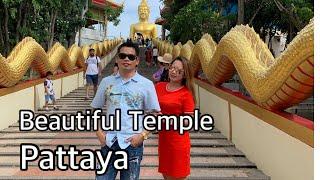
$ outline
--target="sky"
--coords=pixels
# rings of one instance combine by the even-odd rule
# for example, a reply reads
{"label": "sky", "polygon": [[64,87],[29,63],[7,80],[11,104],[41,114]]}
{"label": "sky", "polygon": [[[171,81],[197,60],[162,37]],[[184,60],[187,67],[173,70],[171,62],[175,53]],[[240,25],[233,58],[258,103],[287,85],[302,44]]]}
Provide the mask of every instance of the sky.
{"label": "sky", "polygon": [[[123,12],[120,16],[120,21],[119,25],[115,27],[112,23],[108,23],[108,33],[107,31],[108,36],[119,37],[121,32],[122,37],[126,38],[129,36],[130,30],[130,25],[138,22],[139,21],[138,14],[138,5],[140,4],[141,0],[115,0],[113,1],[120,4],[124,1],[124,8]],[[158,1],[160,0],[147,0],[150,10],[149,22],[154,23],[157,18],[160,17],[160,11],[159,7],[163,6],[161,2]],[[157,25],[158,35],[159,37],[161,34],[161,26]]]}

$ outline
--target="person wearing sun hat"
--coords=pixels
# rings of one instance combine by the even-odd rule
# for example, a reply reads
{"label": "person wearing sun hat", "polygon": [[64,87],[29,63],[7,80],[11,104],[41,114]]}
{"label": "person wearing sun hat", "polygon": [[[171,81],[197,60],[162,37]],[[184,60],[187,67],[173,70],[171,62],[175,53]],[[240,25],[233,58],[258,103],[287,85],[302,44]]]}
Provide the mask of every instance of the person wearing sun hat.
{"label": "person wearing sun hat", "polygon": [[154,82],[164,82],[168,81],[168,70],[169,66],[173,59],[172,60],[172,55],[168,53],[166,53],[162,56],[160,56],[156,59],[158,59],[159,65],[160,66],[158,70],[153,74],[153,78]]}

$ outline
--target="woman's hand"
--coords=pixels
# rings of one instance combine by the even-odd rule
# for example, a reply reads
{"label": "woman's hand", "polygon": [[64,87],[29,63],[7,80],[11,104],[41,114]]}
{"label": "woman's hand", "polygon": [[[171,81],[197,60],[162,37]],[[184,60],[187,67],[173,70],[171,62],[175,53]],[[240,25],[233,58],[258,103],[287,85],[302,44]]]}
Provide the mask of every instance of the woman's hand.
{"label": "woman's hand", "polygon": [[[185,119],[184,118],[184,123],[183,121],[184,126],[188,126],[189,125],[189,121]],[[185,115],[188,115],[192,117],[193,118],[194,117],[194,113],[185,113]]]}

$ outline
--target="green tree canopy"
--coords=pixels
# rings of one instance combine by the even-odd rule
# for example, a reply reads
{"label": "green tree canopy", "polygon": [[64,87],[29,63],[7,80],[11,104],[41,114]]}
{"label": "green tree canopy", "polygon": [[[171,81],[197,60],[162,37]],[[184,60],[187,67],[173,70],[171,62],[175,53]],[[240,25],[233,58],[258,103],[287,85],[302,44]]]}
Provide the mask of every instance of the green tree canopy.
{"label": "green tree canopy", "polygon": [[266,35],[267,31],[264,31],[270,29],[271,31],[269,32],[271,36],[275,33],[275,30],[280,30],[283,32],[287,32],[289,36],[288,39],[290,42],[299,30],[300,31],[310,20],[314,15],[314,6],[312,0],[248,0],[245,4],[245,23],[250,25],[254,27],[258,33],[262,28],[263,32],[262,36]]}
{"label": "green tree canopy", "polygon": [[[237,1],[196,0],[176,0],[171,4],[169,6],[169,10],[165,10],[162,14],[162,17],[166,19],[166,23],[164,24],[164,28],[170,31],[170,37],[173,42],[185,42],[189,39],[196,41],[205,33],[210,33],[217,42],[231,27],[235,26],[236,18],[237,14],[222,16],[224,9],[228,7],[228,3],[237,3]],[[297,33],[299,31],[307,24],[314,15],[314,6],[312,0],[245,0],[244,7],[244,23],[254,27],[257,33],[258,32],[263,38],[268,32],[272,37],[276,30],[288,33],[288,41],[290,42]]]}
{"label": "green tree canopy", "polygon": [[[6,56],[17,43],[27,36],[30,36],[36,39],[46,50],[50,48],[55,41],[58,41],[67,47],[74,43],[76,32],[80,30],[80,28],[84,26],[86,21],[85,18],[90,15],[87,10],[89,4],[89,0],[12,0],[0,0],[0,53]],[[122,11],[122,7],[117,9],[113,10],[107,6],[106,11],[107,18],[115,24],[118,24],[120,20],[118,18]]]}
{"label": "green tree canopy", "polygon": [[235,20],[236,16],[232,15],[221,16],[221,13],[226,5],[225,3],[219,4],[220,3],[215,3],[211,0],[194,0],[181,8],[171,21],[169,19],[167,27],[170,28],[170,37],[173,42],[180,42],[184,43],[189,40],[197,41],[201,38],[203,34],[207,33],[211,34],[213,38],[217,41],[222,37],[231,26],[235,24]]}
{"label": "green tree canopy", "polygon": [[123,6],[122,6],[118,8],[113,8],[109,6],[106,6],[105,11],[106,17],[109,22],[113,22],[113,23],[116,27],[119,24],[120,20],[119,18],[121,14],[123,11]]}

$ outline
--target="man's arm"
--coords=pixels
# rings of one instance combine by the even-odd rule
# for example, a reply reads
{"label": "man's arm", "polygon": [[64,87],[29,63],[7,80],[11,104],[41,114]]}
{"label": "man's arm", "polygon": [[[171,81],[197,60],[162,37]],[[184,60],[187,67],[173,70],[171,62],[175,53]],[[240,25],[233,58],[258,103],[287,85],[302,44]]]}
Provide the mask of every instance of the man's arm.
{"label": "man's arm", "polygon": [[45,93],[50,94],[47,92],[49,92],[47,87],[45,86],[44,85],[45,89]]}
{"label": "man's arm", "polygon": [[99,68],[99,76],[101,76],[103,68],[102,67],[101,61],[99,64],[98,62],[99,66],[98,70]]}
{"label": "man's arm", "polygon": [[97,136],[100,143],[103,148],[106,144],[106,135],[105,134],[100,127],[99,128],[96,132],[96,136]]}
{"label": "man's arm", "polygon": [[[99,86],[96,94],[90,106],[94,109],[101,108],[105,105],[105,96],[104,94],[107,84],[106,85],[107,81],[106,80],[102,80]],[[99,141],[101,144],[101,146],[105,146],[106,144],[106,138],[105,134],[100,127],[99,128],[96,132],[96,136],[97,136]]]}
{"label": "man's arm", "polygon": [[86,72],[88,66],[87,61],[87,60],[86,58],[85,62],[83,74],[83,78],[85,78]]}
{"label": "man's arm", "polygon": [[[151,82],[146,82],[148,85],[144,88],[146,89],[146,93],[144,97],[145,111],[149,113],[150,114],[158,115],[160,112],[160,108],[156,92],[155,88],[152,82],[150,81]],[[150,133],[149,131],[144,130],[139,134],[137,134],[127,139],[127,142],[131,142],[132,147],[136,147],[143,143],[144,140],[147,139],[147,138]]]}
{"label": "man's arm", "polygon": [[45,93],[48,94],[49,94],[48,91],[49,93],[47,86],[47,81],[44,82]]}
{"label": "man's arm", "polygon": [[97,64],[98,62],[98,72],[99,76],[101,76],[102,70],[103,70],[101,62],[100,57],[96,57],[99,58],[96,60],[98,60]]}
{"label": "man's arm", "polygon": [[[156,90],[153,84],[152,82],[149,87],[145,89],[148,89],[145,98],[145,106],[146,114],[151,114],[157,116],[161,114],[160,106],[159,104],[157,95]],[[151,133],[150,132],[145,130],[142,133],[142,135],[147,136]]]}

